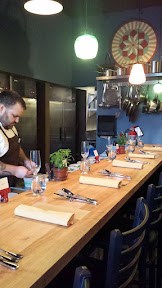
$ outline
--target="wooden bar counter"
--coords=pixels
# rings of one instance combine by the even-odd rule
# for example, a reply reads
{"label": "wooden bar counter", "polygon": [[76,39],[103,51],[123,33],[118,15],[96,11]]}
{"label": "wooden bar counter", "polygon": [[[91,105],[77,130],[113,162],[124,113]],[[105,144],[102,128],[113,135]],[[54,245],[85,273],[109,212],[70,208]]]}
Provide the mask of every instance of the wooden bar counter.
{"label": "wooden bar counter", "polygon": [[[157,152],[161,155],[154,158],[156,159],[140,159],[151,163],[149,164],[144,164],[143,169],[135,169],[112,167],[112,162],[108,162],[106,158],[98,163],[92,164],[89,176],[105,178],[103,175],[98,173],[101,169],[106,168],[112,172],[118,172],[132,177],[131,181],[124,179],[125,185],[117,189],[91,185],[79,184],[80,171],[69,173],[68,180],[61,182],[51,181],[47,183],[47,188],[44,196],[33,196],[30,190],[22,193],[10,199],[8,203],[0,203],[0,248],[11,251],[23,254],[25,256],[19,262],[20,267],[16,270],[11,270],[0,265],[0,287],[9,288],[14,288],[45,287],[67,264],[103,226],[141,186],[161,165],[162,159],[162,152]],[[57,207],[65,211],[75,212],[76,217],[74,224],[67,227],[57,225],[24,218],[14,215],[14,209],[20,204],[24,204],[33,206],[50,208]],[[63,187],[69,189],[74,193],[90,197],[98,200],[98,206],[74,201],[71,202],[68,200],[53,194]],[[117,160],[123,160],[128,154],[122,154],[117,156]]]}

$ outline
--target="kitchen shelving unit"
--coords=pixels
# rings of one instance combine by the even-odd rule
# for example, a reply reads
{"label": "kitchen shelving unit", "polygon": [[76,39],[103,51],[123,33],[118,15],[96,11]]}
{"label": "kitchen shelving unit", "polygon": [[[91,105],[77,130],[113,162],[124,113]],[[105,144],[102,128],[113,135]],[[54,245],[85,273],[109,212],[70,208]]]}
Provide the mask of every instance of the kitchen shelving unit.
{"label": "kitchen shelving unit", "polygon": [[[121,84],[118,86],[121,86],[129,84],[128,78],[129,80],[129,75],[119,75],[117,76],[100,76],[96,77],[96,80],[112,82],[112,83],[116,83]],[[162,72],[158,73],[152,73],[146,74],[146,81],[143,85],[149,84],[153,84],[157,81],[161,79],[162,79]]]}

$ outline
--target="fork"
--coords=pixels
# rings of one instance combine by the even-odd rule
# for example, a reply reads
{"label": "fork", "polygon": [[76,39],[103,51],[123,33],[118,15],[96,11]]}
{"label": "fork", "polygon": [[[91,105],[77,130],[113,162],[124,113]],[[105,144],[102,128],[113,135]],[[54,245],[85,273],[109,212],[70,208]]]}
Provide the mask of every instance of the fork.
{"label": "fork", "polygon": [[1,248],[0,247],[0,251],[2,251],[9,255],[14,257],[18,259],[24,258],[23,257],[23,255],[12,252],[5,250]]}
{"label": "fork", "polygon": [[143,154],[154,155],[158,155],[159,156],[161,154],[151,152],[147,152],[140,150],[138,151]]}
{"label": "fork", "polygon": [[122,178],[126,178],[130,180],[132,178],[129,176],[118,173],[113,173],[110,171],[106,169],[105,168],[103,172],[103,170],[99,170],[105,175],[108,176],[112,176]]}
{"label": "fork", "polygon": [[147,162],[139,160],[135,160],[128,158],[130,157],[125,157],[125,160],[129,162],[136,163],[150,164],[151,163]]}

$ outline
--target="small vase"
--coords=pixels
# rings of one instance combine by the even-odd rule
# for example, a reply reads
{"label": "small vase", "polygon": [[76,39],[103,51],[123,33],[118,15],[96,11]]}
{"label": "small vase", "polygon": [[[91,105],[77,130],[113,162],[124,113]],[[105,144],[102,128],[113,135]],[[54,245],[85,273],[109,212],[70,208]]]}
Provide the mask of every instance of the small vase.
{"label": "small vase", "polygon": [[68,173],[68,167],[61,169],[55,167],[53,168],[54,180],[63,181],[67,179]]}
{"label": "small vase", "polygon": [[119,154],[125,154],[125,146],[119,146]]}

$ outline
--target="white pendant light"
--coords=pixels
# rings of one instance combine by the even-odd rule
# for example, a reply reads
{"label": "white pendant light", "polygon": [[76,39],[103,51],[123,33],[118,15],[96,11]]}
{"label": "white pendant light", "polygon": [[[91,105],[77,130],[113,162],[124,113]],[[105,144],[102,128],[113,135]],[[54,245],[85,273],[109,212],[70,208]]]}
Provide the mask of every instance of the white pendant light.
{"label": "white pendant light", "polygon": [[155,93],[158,94],[162,92],[162,83],[159,83],[159,82],[153,86],[155,87],[153,88]]}
{"label": "white pendant light", "polygon": [[98,42],[96,38],[96,37],[91,34],[87,33],[87,0],[86,0],[85,5],[86,3],[86,18],[85,16],[86,22],[86,28],[85,30],[86,32],[76,38],[78,39],[75,40],[74,47],[75,53],[78,58],[86,60],[87,59],[92,59],[96,57],[97,56],[98,48]]}
{"label": "white pendant light", "polygon": [[129,82],[134,85],[138,85],[142,84],[146,81],[146,77],[144,72],[143,65],[139,63],[137,63],[133,65],[131,71],[129,78]]}
{"label": "white pendant light", "polygon": [[59,2],[51,0],[29,0],[24,4],[24,8],[29,12],[34,14],[43,15],[51,15],[56,14],[62,11],[63,9],[63,7]]}
{"label": "white pendant light", "polygon": [[74,45],[75,52],[77,57],[83,59],[92,59],[96,57],[98,50],[98,43],[97,39],[93,35],[87,34],[86,33],[76,38]]}

